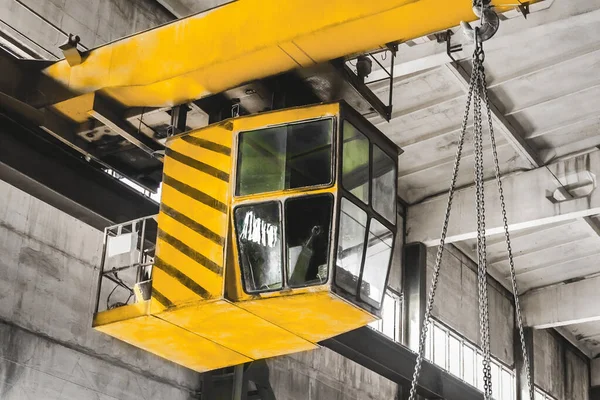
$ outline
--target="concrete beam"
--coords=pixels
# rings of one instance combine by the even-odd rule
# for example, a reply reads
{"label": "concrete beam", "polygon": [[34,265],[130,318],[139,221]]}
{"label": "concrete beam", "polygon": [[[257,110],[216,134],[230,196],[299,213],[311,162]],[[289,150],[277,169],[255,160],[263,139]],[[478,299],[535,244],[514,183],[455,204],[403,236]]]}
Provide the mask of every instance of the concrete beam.
{"label": "concrete beam", "polygon": [[154,0],[177,18],[183,18],[193,14],[206,11],[234,1],[235,0]]}
{"label": "concrete beam", "polygon": [[152,200],[101,171],[94,163],[86,161],[75,153],[61,147],[52,140],[11,120],[7,117],[0,117],[0,179],[26,192],[52,206],[100,230],[108,225],[158,213],[158,205]]}
{"label": "concrete beam", "polygon": [[[529,228],[571,219],[586,217],[600,213],[600,190],[596,189],[596,176],[600,176],[600,150],[585,154],[532,170],[503,177],[503,185],[510,231]],[[429,246],[438,245],[448,195],[444,194],[409,207],[407,221],[408,242],[422,242]],[[471,186],[457,191],[453,201],[453,212],[450,219],[446,243],[460,241],[476,237],[476,218],[475,187]],[[493,179],[485,183],[486,235],[497,234],[503,232],[503,223],[496,181]],[[571,195],[570,200],[565,194]]]}
{"label": "concrete beam", "polygon": [[[542,164],[537,153],[527,142],[522,135],[507,119],[490,98],[488,101],[494,125],[504,136],[516,151],[520,155],[531,164],[532,167],[540,167]],[[446,68],[459,84],[466,93],[469,90],[471,74],[467,71],[461,65],[457,66],[453,64],[446,64]]]}
{"label": "concrete beam", "polygon": [[526,293],[521,298],[526,326],[541,329],[551,328],[600,320],[600,280],[600,276],[571,283],[544,288]]}
{"label": "concrete beam", "polygon": [[[532,167],[539,167],[544,165],[539,153],[533,148],[532,148],[524,137],[523,132],[519,132],[510,122],[506,116],[501,112],[492,99],[488,99],[489,104],[493,120],[494,127],[500,131],[518,154],[530,163]],[[470,71],[467,71],[462,65],[446,64],[445,66],[452,76],[454,77],[465,92],[469,90],[470,75]],[[581,219],[595,235],[600,236],[600,228],[594,220],[590,217],[585,217]],[[564,193],[566,198],[570,198],[569,193]]]}
{"label": "concrete beam", "polygon": [[157,2],[177,18],[182,18],[191,14],[193,12],[188,7],[179,0],[156,0]]}
{"label": "concrete beam", "polygon": [[[531,13],[527,19],[519,16],[501,22],[500,29],[497,35],[485,45],[486,52],[490,52],[509,47],[524,41],[532,41],[549,33],[558,30],[570,30],[577,24],[594,21],[600,11],[599,3],[586,0],[557,1],[547,0],[530,5]],[[402,46],[394,66],[394,76],[398,77],[415,73],[431,68],[440,67],[450,61],[446,52],[446,44],[434,40],[411,47]],[[452,44],[462,45],[462,50],[452,55],[459,60],[468,58],[472,55],[474,48],[461,31],[452,37]],[[374,66],[373,72],[369,75],[369,80],[376,80],[386,77],[385,72]]]}

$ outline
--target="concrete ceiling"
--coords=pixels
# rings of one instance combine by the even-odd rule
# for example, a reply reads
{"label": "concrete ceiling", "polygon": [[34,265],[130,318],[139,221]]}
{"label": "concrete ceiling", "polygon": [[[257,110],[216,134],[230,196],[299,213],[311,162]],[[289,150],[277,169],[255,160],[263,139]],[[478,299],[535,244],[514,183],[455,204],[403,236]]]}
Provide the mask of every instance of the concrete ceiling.
{"label": "concrete ceiling", "polygon": [[[512,175],[539,167],[584,152],[597,150],[600,145],[600,38],[600,0],[554,0],[527,18],[515,17],[502,22],[499,34],[486,44],[486,70],[493,103],[498,112],[498,120],[494,120],[502,173]],[[411,205],[439,196],[446,196],[465,104],[464,81],[445,57],[445,45],[424,38],[420,45],[401,45],[396,66],[407,74],[396,78],[394,90],[394,118],[388,123],[373,119],[386,134],[406,151],[399,159],[399,194]],[[520,292],[540,290],[594,276],[600,272],[600,240],[597,217],[570,219],[513,232],[512,245]],[[600,354],[600,322],[564,323],[557,321],[560,331],[592,357]],[[503,234],[488,237],[487,245],[490,273],[510,290],[510,273]],[[473,161],[472,140],[468,137],[458,180],[458,187],[469,187],[473,181]],[[475,260],[475,238],[454,243],[469,256]],[[486,148],[486,179],[494,178],[488,141],[483,143]],[[467,50],[458,54],[462,66],[471,69]],[[594,318],[600,318],[600,304],[592,304]],[[467,45],[458,30],[451,40]],[[548,194],[542,191],[536,194],[542,202]],[[384,99],[388,90],[380,87],[379,93]],[[487,209],[487,213],[499,213],[498,209]]]}

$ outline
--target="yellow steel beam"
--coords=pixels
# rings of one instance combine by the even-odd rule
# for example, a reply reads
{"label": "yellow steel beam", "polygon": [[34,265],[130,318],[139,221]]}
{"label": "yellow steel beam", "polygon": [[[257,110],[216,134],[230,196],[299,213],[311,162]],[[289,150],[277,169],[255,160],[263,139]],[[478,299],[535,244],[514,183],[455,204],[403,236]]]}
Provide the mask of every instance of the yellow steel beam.
{"label": "yellow steel beam", "polygon": [[[248,81],[379,47],[390,42],[408,40],[455,26],[462,20],[469,21],[475,19],[471,6],[471,0],[379,0],[375,1],[353,0],[240,0],[231,4],[117,41],[88,52],[80,65],[70,66],[65,59],[45,68],[44,73],[60,82],[77,95],[99,91],[128,107],[139,106],[160,107],[176,105],[229,89]],[[502,4],[516,3],[512,0],[496,0],[497,10],[504,11]]]}

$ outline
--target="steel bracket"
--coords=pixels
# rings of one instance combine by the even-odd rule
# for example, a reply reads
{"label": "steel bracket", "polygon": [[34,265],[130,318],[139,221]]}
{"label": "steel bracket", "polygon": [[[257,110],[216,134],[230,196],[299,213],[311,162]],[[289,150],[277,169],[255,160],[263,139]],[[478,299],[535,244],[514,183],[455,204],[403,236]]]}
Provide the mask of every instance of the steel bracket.
{"label": "steel bracket", "polygon": [[[373,109],[388,122],[392,119],[393,101],[393,87],[395,58],[398,51],[398,44],[394,42],[385,44],[385,49],[367,53],[361,55],[368,57],[376,63],[384,71],[387,76],[377,80],[366,82],[358,77],[358,73],[350,68],[340,59],[341,65],[337,67],[345,71],[346,79],[361,95],[364,99],[368,101]],[[373,84],[382,81],[388,81],[389,91],[388,104],[383,103],[372,91],[367,84]],[[389,68],[386,68],[375,56],[379,54],[389,52],[391,56]]]}
{"label": "steel bracket", "polygon": [[458,61],[453,57],[453,53],[455,53],[463,50],[462,44],[452,44],[451,37],[455,34],[451,29],[435,34],[438,43],[446,43],[446,52],[448,56],[452,61],[454,65],[458,65]]}
{"label": "steel bracket", "polygon": [[523,3],[519,1],[520,5],[518,7],[519,12],[521,12],[521,13],[526,20],[527,18],[527,17],[530,13],[530,4],[529,2],[525,2]]}

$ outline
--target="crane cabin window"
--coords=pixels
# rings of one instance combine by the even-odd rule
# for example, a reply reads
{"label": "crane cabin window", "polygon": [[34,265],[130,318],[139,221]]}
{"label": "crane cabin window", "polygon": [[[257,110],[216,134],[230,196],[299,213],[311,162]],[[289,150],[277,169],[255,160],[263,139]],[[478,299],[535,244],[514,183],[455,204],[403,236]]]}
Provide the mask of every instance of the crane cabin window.
{"label": "crane cabin window", "polygon": [[375,211],[393,224],[396,223],[396,171],[395,161],[377,146],[373,145],[372,166],[372,206]]}
{"label": "crane cabin window", "polygon": [[[234,216],[238,247],[238,254],[245,291],[249,293],[276,291],[287,287],[296,288],[323,284],[327,282],[329,274],[329,260],[334,197],[329,194],[295,197],[287,199],[284,204],[283,219],[281,202],[273,201],[240,205],[235,209]],[[285,243],[285,256],[284,249],[281,243]],[[287,273],[283,274],[286,267]]]}
{"label": "crane cabin window", "polygon": [[320,284],[324,284],[328,280],[329,250],[331,225],[333,205],[333,195],[317,195],[288,199],[285,204],[285,225],[287,254],[288,282],[290,287],[301,287]]}
{"label": "crane cabin window", "polygon": [[390,263],[391,259],[394,239],[393,233],[377,220],[372,218],[369,225],[369,233],[367,243],[367,247],[360,290],[360,296],[362,300],[376,308],[380,307],[385,291],[385,286]]}
{"label": "crane cabin window", "polygon": [[247,293],[279,290],[283,287],[282,270],[283,261],[282,248],[281,212],[279,202],[268,202],[241,206],[236,209],[234,214],[238,243],[239,258],[245,289]]}
{"label": "crane cabin window", "polygon": [[370,187],[369,176],[370,172],[369,167],[370,151],[369,153],[370,144],[369,139],[353,125],[347,121],[343,121],[342,166],[342,183],[345,189],[351,193],[364,203],[368,205]]}
{"label": "crane cabin window", "polygon": [[326,185],[332,183],[332,158],[333,118],[283,125],[269,128],[243,132],[239,134],[236,195],[241,196],[307,187]]}
{"label": "crane cabin window", "polygon": [[339,234],[337,253],[335,282],[340,287],[352,294],[356,295],[363,256],[365,235],[368,218],[367,214],[360,208],[344,197],[341,201],[341,210],[338,234]]}

